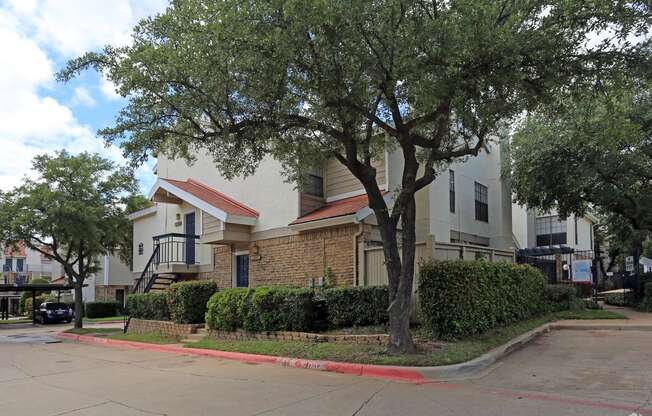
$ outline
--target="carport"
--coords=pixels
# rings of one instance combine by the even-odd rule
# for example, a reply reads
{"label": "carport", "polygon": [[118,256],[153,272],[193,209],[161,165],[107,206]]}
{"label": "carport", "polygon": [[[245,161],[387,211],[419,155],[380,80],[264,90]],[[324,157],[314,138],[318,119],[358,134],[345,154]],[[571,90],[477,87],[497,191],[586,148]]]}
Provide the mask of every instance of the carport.
{"label": "carport", "polygon": [[0,287],[0,293],[15,292],[31,292],[32,297],[33,319],[33,324],[37,324],[35,319],[36,315],[35,311],[37,307],[36,302],[36,292],[51,292],[56,291],[58,300],[60,297],[61,291],[73,290],[74,286],[70,285],[49,284],[19,285],[10,285],[2,284]]}

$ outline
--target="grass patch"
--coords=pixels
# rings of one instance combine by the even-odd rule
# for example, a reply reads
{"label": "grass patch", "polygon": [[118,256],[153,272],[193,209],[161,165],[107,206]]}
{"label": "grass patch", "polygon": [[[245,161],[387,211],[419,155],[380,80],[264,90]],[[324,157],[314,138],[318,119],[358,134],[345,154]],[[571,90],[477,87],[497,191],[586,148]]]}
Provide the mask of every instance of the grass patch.
{"label": "grass patch", "polygon": [[121,321],[125,320],[123,316],[113,316],[113,317],[93,318],[84,318],[84,322],[89,323],[108,322]]}
{"label": "grass patch", "polygon": [[568,320],[566,319],[577,320],[604,319],[628,319],[627,316],[617,312],[601,309],[584,309],[582,310],[571,310],[561,311],[554,314],[557,319]]}
{"label": "grass patch", "polygon": [[80,335],[89,335],[106,336],[115,334],[122,333],[122,328],[71,328],[62,332],[75,334]]}
{"label": "grass patch", "polygon": [[397,356],[387,355],[385,347],[356,344],[334,343],[319,343],[288,341],[251,340],[241,341],[206,339],[193,343],[185,344],[186,347],[200,348],[286,357],[388,365],[417,366],[435,366],[453,364],[467,361],[477,357],[494,348],[499,346],[524,333],[532,330],[548,322],[561,319],[626,319],[625,316],[611,311],[599,310],[577,310],[558,312],[520,322],[504,327],[496,328],[485,333],[446,343],[442,348],[420,353]]}
{"label": "grass patch", "polygon": [[152,333],[146,334],[126,334],[121,332],[118,334],[112,335],[108,337],[113,339],[129,341],[149,343],[156,344],[174,344],[180,341],[176,338],[166,337],[159,334]]}
{"label": "grass patch", "polygon": [[6,325],[19,324],[32,323],[32,320],[28,319],[16,319],[12,320],[0,320],[0,325]]}

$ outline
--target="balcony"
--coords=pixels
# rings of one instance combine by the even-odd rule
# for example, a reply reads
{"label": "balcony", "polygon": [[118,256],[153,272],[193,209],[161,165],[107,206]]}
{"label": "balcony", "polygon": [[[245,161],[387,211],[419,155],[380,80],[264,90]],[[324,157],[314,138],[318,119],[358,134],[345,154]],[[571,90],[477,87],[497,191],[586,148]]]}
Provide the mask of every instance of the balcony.
{"label": "balcony", "polygon": [[169,233],[153,237],[154,248],[159,247],[153,263],[156,273],[160,274],[173,273],[196,273],[199,269],[199,261],[197,257],[199,242],[199,236],[176,233]]}

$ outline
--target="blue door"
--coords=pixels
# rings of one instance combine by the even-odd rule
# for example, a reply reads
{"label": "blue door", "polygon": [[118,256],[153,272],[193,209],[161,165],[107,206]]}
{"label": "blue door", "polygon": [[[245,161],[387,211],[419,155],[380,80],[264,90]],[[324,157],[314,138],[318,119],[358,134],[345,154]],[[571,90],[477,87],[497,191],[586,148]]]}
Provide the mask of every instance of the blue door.
{"label": "blue door", "polygon": [[195,263],[195,213],[190,213],[185,215],[185,235],[186,233],[185,256],[186,264],[190,265]]}
{"label": "blue door", "polygon": [[249,257],[248,253],[241,255],[236,255],[236,287],[248,287],[249,285],[248,279]]}

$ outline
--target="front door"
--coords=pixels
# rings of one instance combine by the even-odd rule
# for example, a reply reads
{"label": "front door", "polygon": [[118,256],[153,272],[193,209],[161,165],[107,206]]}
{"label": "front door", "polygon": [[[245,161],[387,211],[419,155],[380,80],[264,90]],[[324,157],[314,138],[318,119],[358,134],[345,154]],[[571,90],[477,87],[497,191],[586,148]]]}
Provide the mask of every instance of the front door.
{"label": "front door", "polygon": [[236,255],[236,287],[248,287],[249,285],[248,279],[249,269],[249,254],[243,254],[241,255]]}
{"label": "front door", "polygon": [[190,265],[195,263],[195,213],[193,212],[185,215],[185,232],[186,236],[185,249],[185,256],[186,264]]}

